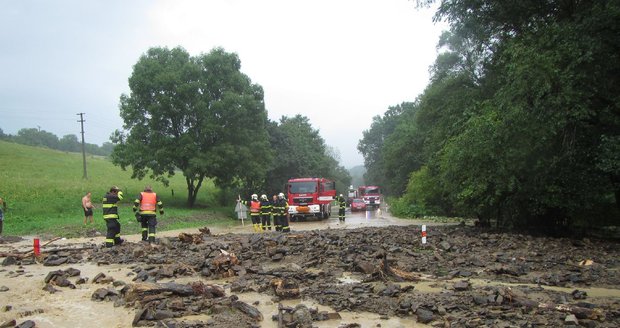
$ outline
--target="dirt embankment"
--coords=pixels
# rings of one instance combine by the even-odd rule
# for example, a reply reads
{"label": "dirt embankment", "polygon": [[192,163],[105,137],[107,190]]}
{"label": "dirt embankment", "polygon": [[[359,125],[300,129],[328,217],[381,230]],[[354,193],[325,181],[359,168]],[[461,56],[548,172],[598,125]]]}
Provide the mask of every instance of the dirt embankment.
{"label": "dirt embankment", "polygon": [[378,327],[430,326],[435,327],[508,327],[561,326],[620,327],[620,246],[616,243],[584,239],[538,238],[522,235],[487,232],[464,226],[446,226],[429,228],[427,245],[420,244],[421,229],[416,225],[298,231],[285,235],[274,232],[212,235],[209,229],[162,238],[156,247],[136,242],[128,242],[111,250],[89,242],[57,245],[57,251],[51,247],[40,257],[5,256],[0,279],[1,303],[0,322],[33,323],[38,327],[91,326],[90,318],[107,327],[145,326],[176,327]]}

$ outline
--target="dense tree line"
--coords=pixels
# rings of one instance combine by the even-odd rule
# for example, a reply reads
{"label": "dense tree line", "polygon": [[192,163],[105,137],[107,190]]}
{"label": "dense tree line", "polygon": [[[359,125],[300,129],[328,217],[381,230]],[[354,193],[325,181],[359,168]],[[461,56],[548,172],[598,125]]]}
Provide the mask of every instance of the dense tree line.
{"label": "dense tree line", "polygon": [[[484,224],[495,222],[498,226],[558,228],[572,224],[585,225],[620,224],[620,42],[620,1],[590,0],[533,0],[511,1],[489,0],[443,0],[435,18],[449,22],[450,30],[442,35],[439,44],[441,51],[434,64],[430,83],[414,103],[404,103],[375,118],[357,147],[364,155],[368,178],[375,179],[386,186],[389,193],[397,198],[391,209],[403,215],[437,214],[476,217]],[[417,1],[424,5],[435,1]]]}
{"label": "dense tree line", "polygon": [[264,103],[263,89],[240,71],[241,61],[237,55],[217,48],[208,53],[191,56],[181,47],[171,49],[157,47],[150,49],[139,58],[129,79],[130,94],[121,96],[120,109],[126,130],[117,130],[112,139],[116,146],[112,154],[113,162],[123,168],[132,168],[132,177],[140,179],[147,175],[166,184],[169,177],[179,172],[186,178],[188,192],[188,205],[193,206],[204,179],[210,179],[224,191],[222,202],[229,202],[239,194],[264,193],[272,194],[284,191],[285,182],[291,177],[312,176],[335,179],[342,191],[348,186],[351,179],[347,171],[339,165],[336,157],[304,116],[282,117],[277,123],[268,119]]}
{"label": "dense tree line", "polygon": [[[0,139],[3,140],[31,146],[42,147],[69,152],[82,152],[82,145],[77,136],[75,135],[66,135],[59,139],[55,134],[40,129],[32,128],[23,128],[18,131],[16,135],[6,134],[0,128]],[[109,156],[111,153],[114,146],[109,141],[100,146],[95,144],[85,143],[85,152],[92,155]]]}

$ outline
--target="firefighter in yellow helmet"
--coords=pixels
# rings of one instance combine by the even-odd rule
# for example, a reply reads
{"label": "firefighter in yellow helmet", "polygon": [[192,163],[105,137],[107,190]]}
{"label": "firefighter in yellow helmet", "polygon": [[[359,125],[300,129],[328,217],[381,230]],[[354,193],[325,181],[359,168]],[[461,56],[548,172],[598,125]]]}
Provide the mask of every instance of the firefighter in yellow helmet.
{"label": "firefighter in yellow helmet", "polygon": [[337,198],[336,196],[336,201],[339,206],[339,221],[344,222],[345,220],[346,201],[342,194],[340,194]]}
{"label": "firefighter in yellow helmet", "polygon": [[272,204],[270,200],[268,199],[267,195],[263,194],[262,196],[261,194],[261,227],[263,231],[268,230],[272,230],[271,221],[272,208]]}
{"label": "firefighter in yellow helmet", "polygon": [[289,206],[287,201],[285,198],[283,193],[279,193],[277,198],[273,205],[274,221],[276,231],[290,232],[290,229],[287,216],[288,214],[288,208]]}
{"label": "firefighter in yellow helmet", "polygon": [[103,217],[106,222],[107,231],[106,235],[105,244],[106,247],[110,247],[121,244],[124,240],[120,238],[121,224],[120,226],[117,203],[123,199],[123,193],[117,186],[113,186],[104,196],[102,200]]}
{"label": "firefighter in yellow helmet", "polygon": [[155,242],[157,219],[156,215],[158,209],[160,215],[164,215],[163,204],[158,195],[153,191],[151,186],[146,186],[143,192],[140,193],[134,201],[133,212],[136,213],[136,217],[141,224],[142,240],[151,243]]}

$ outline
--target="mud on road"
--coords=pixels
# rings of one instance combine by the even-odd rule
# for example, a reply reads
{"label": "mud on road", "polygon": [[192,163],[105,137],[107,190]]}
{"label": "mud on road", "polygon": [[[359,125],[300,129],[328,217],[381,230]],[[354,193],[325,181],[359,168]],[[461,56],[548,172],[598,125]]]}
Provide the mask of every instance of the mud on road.
{"label": "mud on road", "polygon": [[126,244],[110,249],[102,248],[103,237],[59,241],[46,246],[40,257],[26,256],[31,240],[0,244],[0,250],[4,255],[0,269],[0,327],[95,327],[153,326],[162,327],[546,327],[620,327],[620,246],[614,242],[585,239],[546,238],[479,230],[471,226],[449,225],[428,227],[426,246],[421,244],[421,222],[398,220],[379,212],[347,214],[347,221],[341,225],[335,217],[326,221],[290,223],[293,231],[287,234],[273,232],[255,233],[247,226],[225,231],[204,229],[162,233],[158,244],[154,246],[138,242],[138,236],[129,236]]}

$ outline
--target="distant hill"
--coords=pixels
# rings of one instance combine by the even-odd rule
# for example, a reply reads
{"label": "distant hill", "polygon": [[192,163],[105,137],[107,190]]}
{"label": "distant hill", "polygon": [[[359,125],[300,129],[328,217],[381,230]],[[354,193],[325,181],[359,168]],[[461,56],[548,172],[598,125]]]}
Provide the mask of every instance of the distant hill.
{"label": "distant hill", "polygon": [[352,178],[352,185],[355,187],[366,184],[364,182],[364,174],[366,173],[366,169],[363,165],[360,165],[353,167],[348,170]]}

